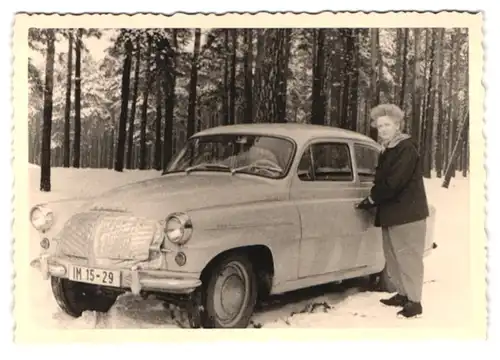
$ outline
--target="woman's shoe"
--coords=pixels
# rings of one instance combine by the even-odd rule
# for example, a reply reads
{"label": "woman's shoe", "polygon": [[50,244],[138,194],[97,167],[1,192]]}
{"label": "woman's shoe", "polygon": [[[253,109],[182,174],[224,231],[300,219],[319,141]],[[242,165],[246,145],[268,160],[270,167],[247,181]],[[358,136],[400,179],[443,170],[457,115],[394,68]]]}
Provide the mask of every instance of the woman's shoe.
{"label": "woman's shoe", "polygon": [[420,302],[416,302],[408,301],[404,306],[403,310],[399,311],[396,315],[400,318],[417,318],[421,317],[423,311],[422,306]]}
{"label": "woman's shoe", "polygon": [[407,303],[408,299],[407,297],[399,294],[397,294],[392,297],[388,299],[381,299],[380,302],[385,305],[390,306],[398,307],[403,306]]}

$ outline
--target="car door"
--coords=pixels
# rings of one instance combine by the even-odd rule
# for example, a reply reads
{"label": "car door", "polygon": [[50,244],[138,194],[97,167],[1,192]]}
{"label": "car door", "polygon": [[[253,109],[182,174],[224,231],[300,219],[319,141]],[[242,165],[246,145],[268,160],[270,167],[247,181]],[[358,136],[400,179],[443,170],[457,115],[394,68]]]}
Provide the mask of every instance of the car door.
{"label": "car door", "polygon": [[366,226],[365,219],[354,206],[362,194],[354,176],[351,146],[348,141],[344,141],[324,139],[309,143],[301,155],[298,167],[294,171],[291,187],[291,200],[295,202],[300,215],[302,235],[300,245],[300,256],[298,274],[300,278],[353,269],[364,265],[360,260],[361,232]]}
{"label": "car door", "polygon": [[[380,148],[370,144],[362,143],[354,143],[353,146],[355,165],[355,169],[357,180],[361,193],[362,198],[369,196],[373,183],[380,153]],[[362,210],[358,210],[360,216],[364,216],[366,221],[366,226],[362,228],[360,239],[361,243],[359,256],[360,261],[370,266],[375,266],[384,261],[381,229],[374,226],[375,209],[370,211]]]}

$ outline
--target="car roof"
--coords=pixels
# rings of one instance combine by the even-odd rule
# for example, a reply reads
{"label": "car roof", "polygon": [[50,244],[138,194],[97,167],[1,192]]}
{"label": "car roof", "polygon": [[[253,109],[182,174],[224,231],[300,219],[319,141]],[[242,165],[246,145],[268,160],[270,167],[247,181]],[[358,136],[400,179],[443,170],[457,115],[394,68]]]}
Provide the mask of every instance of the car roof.
{"label": "car roof", "polygon": [[242,133],[243,132],[261,135],[268,135],[283,136],[291,138],[299,142],[304,142],[314,138],[328,136],[361,141],[377,144],[373,139],[360,133],[349,130],[331,126],[294,123],[253,123],[249,124],[240,124],[219,126],[203,130],[195,134],[195,136],[222,134]]}

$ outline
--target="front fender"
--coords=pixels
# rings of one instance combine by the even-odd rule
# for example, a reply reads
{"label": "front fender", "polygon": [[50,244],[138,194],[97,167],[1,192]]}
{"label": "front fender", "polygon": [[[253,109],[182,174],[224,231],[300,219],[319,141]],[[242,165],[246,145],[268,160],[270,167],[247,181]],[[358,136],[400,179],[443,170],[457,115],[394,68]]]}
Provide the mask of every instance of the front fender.
{"label": "front fender", "polygon": [[[297,278],[299,246],[301,235],[300,219],[295,206],[290,201],[278,201],[280,202],[264,203],[227,208],[213,209],[190,213],[193,225],[193,235],[189,242],[182,246],[169,245],[167,261],[169,270],[200,273],[214,257],[225,251],[246,246],[259,245],[266,246],[271,252],[273,258],[275,278],[279,281]],[[175,255],[180,251],[185,252],[187,259],[186,264],[180,268],[175,261]]]}

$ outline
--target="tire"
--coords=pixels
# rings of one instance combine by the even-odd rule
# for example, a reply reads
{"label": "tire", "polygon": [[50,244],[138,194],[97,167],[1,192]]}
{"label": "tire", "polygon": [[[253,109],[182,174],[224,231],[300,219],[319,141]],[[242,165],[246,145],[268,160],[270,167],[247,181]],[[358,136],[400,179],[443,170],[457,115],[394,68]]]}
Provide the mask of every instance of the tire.
{"label": "tire", "polygon": [[110,295],[100,292],[97,286],[76,282],[63,278],[51,277],[51,286],[53,295],[59,306],[64,312],[71,316],[76,318],[81,316],[84,311],[94,310],[100,312],[108,312],[115,302],[117,297],[116,295]]}
{"label": "tire", "polygon": [[[233,253],[226,256],[218,262],[208,275],[206,284],[203,289],[202,296],[202,302],[204,309],[202,316],[202,326],[206,328],[247,328],[254,310],[258,294],[257,279],[251,262],[245,255]],[[226,312],[225,306],[232,308]],[[230,289],[223,289],[227,285]],[[237,293],[241,293],[240,297]],[[224,293],[226,297],[224,300]]]}

